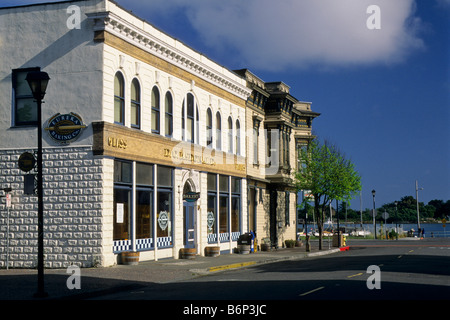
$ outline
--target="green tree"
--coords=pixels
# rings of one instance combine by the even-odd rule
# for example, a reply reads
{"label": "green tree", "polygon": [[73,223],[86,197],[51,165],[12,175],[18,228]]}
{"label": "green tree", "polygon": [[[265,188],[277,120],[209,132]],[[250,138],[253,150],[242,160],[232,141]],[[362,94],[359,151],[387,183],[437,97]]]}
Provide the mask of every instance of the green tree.
{"label": "green tree", "polygon": [[361,188],[361,179],[350,160],[346,159],[342,153],[333,145],[327,142],[321,143],[316,139],[312,140],[306,149],[301,149],[299,156],[301,161],[301,165],[295,175],[295,181],[298,190],[310,190],[314,198],[314,214],[316,218],[319,234],[319,250],[322,250],[322,235],[326,209],[330,202],[334,200],[349,202]]}

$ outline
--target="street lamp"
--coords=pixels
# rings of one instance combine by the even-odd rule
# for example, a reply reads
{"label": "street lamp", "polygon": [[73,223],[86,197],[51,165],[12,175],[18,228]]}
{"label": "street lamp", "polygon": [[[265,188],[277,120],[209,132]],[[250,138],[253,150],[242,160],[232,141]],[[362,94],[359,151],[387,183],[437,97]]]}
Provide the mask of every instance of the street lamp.
{"label": "street lamp", "polygon": [[398,241],[398,209],[397,205],[398,207],[398,202],[396,201],[393,203],[395,204],[396,216],[396,238]]}
{"label": "street lamp", "polygon": [[376,191],[374,190],[372,190],[373,202],[373,217],[374,231],[374,235],[375,239],[377,239],[376,230],[376,223],[375,218],[376,214],[375,205],[375,197]]}
{"label": "street lamp", "polygon": [[420,225],[419,210],[418,193],[419,190],[423,190],[423,188],[418,188],[418,182],[416,179],[415,183],[416,197],[417,216],[417,217],[418,233],[419,231],[418,237],[420,237]]}
{"label": "street lamp", "polygon": [[43,233],[43,187],[42,158],[42,130],[41,125],[42,121],[41,110],[42,101],[45,95],[47,86],[50,79],[47,73],[39,71],[28,72],[26,79],[32,92],[33,96],[37,103],[37,120],[38,142],[37,164],[38,166],[37,182],[38,204],[38,286],[37,291],[34,296],[37,297],[46,297],[47,293],[44,290],[44,256]]}

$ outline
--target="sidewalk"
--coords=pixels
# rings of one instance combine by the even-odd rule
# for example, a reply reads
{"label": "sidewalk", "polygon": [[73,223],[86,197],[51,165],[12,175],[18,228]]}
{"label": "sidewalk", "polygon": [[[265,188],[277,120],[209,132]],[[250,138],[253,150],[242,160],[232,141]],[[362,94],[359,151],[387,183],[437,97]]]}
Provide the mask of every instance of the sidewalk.
{"label": "sidewalk", "polygon": [[[65,269],[45,269],[44,274],[45,291],[49,294],[46,300],[57,299],[84,299],[101,296],[109,293],[127,290],[136,290],[144,286],[155,284],[162,284],[177,281],[193,279],[197,277],[237,268],[241,268],[287,260],[293,260],[339,252],[339,248],[330,247],[326,241],[323,245],[323,250],[319,251],[317,242],[312,241],[310,252],[306,252],[305,247],[273,250],[268,252],[259,252],[248,254],[233,254],[223,253],[217,257],[208,257],[198,256],[194,259],[162,259],[158,261],[144,261],[132,266],[123,265],[101,268],[86,268],[80,269],[80,289],[68,290],[66,281],[73,275]],[[0,274],[0,300],[40,300],[33,297],[37,287],[37,270],[23,269],[1,269]]]}

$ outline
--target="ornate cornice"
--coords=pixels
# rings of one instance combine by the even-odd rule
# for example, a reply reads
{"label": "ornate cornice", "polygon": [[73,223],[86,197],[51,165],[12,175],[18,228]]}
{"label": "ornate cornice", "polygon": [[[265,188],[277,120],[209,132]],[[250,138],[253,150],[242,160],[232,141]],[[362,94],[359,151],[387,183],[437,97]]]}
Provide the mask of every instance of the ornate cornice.
{"label": "ornate cornice", "polygon": [[[248,98],[252,91],[245,84],[241,84],[217,70],[205,64],[179,49],[165,42],[154,35],[146,31],[141,29],[112,12],[97,12],[88,14],[89,19],[93,21],[94,28],[94,32],[103,31],[108,32],[137,47],[162,59],[219,87],[235,95],[244,100]],[[219,69],[225,68],[218,65]],[[185,44],[179,44],[187,48]]]}

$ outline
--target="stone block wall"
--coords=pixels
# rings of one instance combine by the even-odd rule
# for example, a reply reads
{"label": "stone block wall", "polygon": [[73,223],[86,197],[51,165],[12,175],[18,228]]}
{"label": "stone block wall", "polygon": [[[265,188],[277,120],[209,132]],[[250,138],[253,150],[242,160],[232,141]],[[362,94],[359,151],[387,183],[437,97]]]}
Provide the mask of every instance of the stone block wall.
{"label": "stone block wall", "polygon": [[[102,159],[94,158],[91,147],[61,147],[57,148],[45,148],[43,154],[44,224],[44,256],[45,268],[64,268],[73,264],[82,267],[88,267],[102,264],[102,232],[103,174]],[[38,237],[37,230],[38,200],[36,195],[24,195],[24,172],[18,168],[18,157],[25,151],[32,152],[32,150],[0,150],[0,268],[6,267],[7,239],[7,212],[4,188],[12,188],[12,206],[9,213],[9,268],[33,268],[37,266],[37,243]]]}

